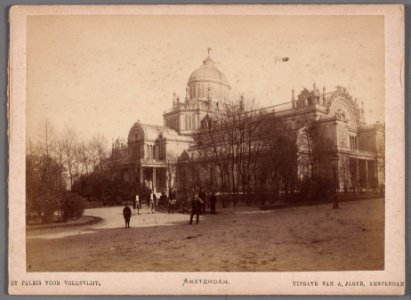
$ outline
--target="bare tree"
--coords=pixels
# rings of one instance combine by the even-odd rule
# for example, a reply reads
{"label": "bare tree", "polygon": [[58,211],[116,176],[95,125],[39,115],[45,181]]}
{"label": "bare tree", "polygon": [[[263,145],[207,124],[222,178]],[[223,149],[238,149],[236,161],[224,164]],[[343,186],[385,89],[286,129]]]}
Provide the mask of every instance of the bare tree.
{"label": "bare tree", "polygon": [[239,152],[238,134],[239,132],[239,120],[240,116],[239,112],[240,108],[239,104],[234,102],[221,104],[211,116],[207,116],[203,123],[203,129],[198,132],[194,138],[198,148],[203,157],[207,156],[211,156],[213,161],[218,167],[221,181],[222,189],[227,186],[231,195],[231,200],[235,205],[235,195],[237,190],[236,175],[238,170],[237,163]]}
{"label": "bare tree", "polygon": [[78,134],[77,132],[70,128],[66,127],[63,132],[60,143],[62,157],[64,165],[69,177],[70,183],[70,190],[73,185],[74,181],[80,173],[80,162]]}
{"label": "bare tree", "polygon": [[90,153],[88,148],[84,142],[80,142],[75,149],[75,158],[77,161],[79,165],[79,173],[81,174],[85,174],[89,175],[92,170],[92,166],[89,154]]}
{"label": "bare tree", "polygon": [[330,192],[336,191],[339,188],[340,174],[338,163],[337,149],[334,141],[325,134],[320,126],[314,126],[307,119],[302,128],[298,129],[297,147],[298,145],[298,163],[300,186],[300,194],[310,200],[316,200],[327,198]]}
{"label": "bare tree", "polygon": [[37,143],[39,147],[41,152],[45,154],[48,157],[50,157],[54,149],[55,143],[55,130],[51,123],[46,117],[41,123],[39,126],[39,132],[37,140]]}
{"label": "bare tree", "polygon": [[238,131],[238,141],[237,139],[238,147],[237,164],[241,179],[241,188],[243,200],[250,204],[250,199],[255,191],[255,186],[252,185],[252,178],[255,178],[259,168],[259,161],[264,142],[264,132],[260,129],[266,116],[256,107],[254,99],[246,101],[241,96],[240,101],[240,112]]}
{"label": "bare tree", "polygon": [[92,171],[96,171],[97,167],[101,164],[102,160],[107,157],[107,139],[101,134],[95,134],[88,143],[87,146],[87,154],[89,161],[90,164],[92,168]]}
{"label": "bare tree", "polygon": [[297,148],[295,132],[280,118],[273,117],[269,117],[264,120],[261,130],[262,132],[261,137],[264,144],[264,149],[262,157],[262,168],[271,181],[271,185],[273,197],[272,201],[279,198],[281,191],[288,192],[293,192],[296,175],[297,165]]}
{"label": "bare tree", "polygon": [[[257,171],[258,167],[258,159],[261,146],[261,141],[258,136],[258,129],[263,118],[261,112],[255,108],[255,101],[245,99],[241,96],[238,100],[222,104],[203,120],[201,129],[195,134],[194,139],[196,143],[196,151],[199,155],[199,161],[213,162],[206,165],[199,169],[204,173],[217,174],[221,185],[220,189],[225,190],[226,187],[230,193],[233,204],[236,204],[238,192],[242,192],[243,200],[249,195],[252,188],[251,179]],[[204,184],[210,184],[210,182]]]}
{"label": "bare tree", "polygon": [[170,152],[167,152],[166,159],[166,170],[167,183],[169,190],[168,192],[169,196],[173,187],[174,180],[176,176],[177,170],[177,158],[174,153]]}

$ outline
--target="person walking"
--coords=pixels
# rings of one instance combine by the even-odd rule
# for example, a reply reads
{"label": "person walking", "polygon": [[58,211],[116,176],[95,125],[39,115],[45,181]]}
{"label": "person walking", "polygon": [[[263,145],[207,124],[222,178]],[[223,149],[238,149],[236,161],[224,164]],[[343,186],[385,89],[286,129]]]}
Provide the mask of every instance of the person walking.
{"label": "person walking", "polygon": [[216,206],[217,198],[214,191],[213,191],[211,196],[210,197],[210,202],[211,210],[211,214],[216,214]]}
{"label": "person walking", "polygon": [[123,210],[123,215],[125,222],[125,228],[130,228],[130,220],[132,213],[131,209],[130,208],[127,203],[126,204]]}
{"label": "person walking", "polygon": [[192,206],[191,211],[190,220],[189,224],[191,225],[193,220],[194,215],[196,215],[196,224],[199,224],[199,216],[202,210],[202,205],[203,203],[201,199],[198,195],[195,194],[192,201]]}
{"label": "person walking", "polygon": [[137,214],[141,214],[139,213],[140,207],[140,198],[138,192],[135,197],[135,209],[137,210]]}
{"label": "person walking", "polygon": [[149,202],[150,206],[150,210],[152,213],[153,214],[154,214],[155,208],[155,197],[156,197],[153,191],[150,191],[150,195],[149,198],[150,196]]}
{"label": "person walking", "polygon": [[133,211],[135,214],[136,206],[136,199],[133,199]]}

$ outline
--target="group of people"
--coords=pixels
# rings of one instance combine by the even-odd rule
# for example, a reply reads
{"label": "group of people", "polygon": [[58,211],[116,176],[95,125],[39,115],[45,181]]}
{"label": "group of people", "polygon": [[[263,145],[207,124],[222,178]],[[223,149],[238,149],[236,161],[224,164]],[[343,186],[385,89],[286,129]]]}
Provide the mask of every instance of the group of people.
{"label": "group of people", "polygon": [[[131,208],[127,205],[129,204],[127,202],[125,206],[123,209],[123,215],[125,222],[125,228],[130,228],[130,221],[132,214]],[[157,201],[157,197],[153,191],[150,191],[149,196],[148,202],[149,204],[149,208],[152,214],[154,214],[156,206]],[[140,196],[141,195],[137,194],[136,195],[133,202],[133,207],[134,213],[140,214],[141,204]]]}
{"label": "group of people", "polygon": [[[154,214],[159,201],[161,204],[168,203],[168,214],[173,214],[174,213],[177,201],[175,192],[171,191],[168,197],[165,192],[162,192],[160,197],[157,202],[157,195],[152,191],[150,191],[148,200],[149,206],[149,211]],[[205,192],[200,187],[194,194],[192,198],[191,204],[190,225],[192,224],[193,218],[196,215],[196,224],[200,223],[199,222],[199,214],[206,214],[206,207],[207,197]],[[123,210],[123,214],[125,222],[125,227],[129,228],[130,221],[132,214],[131,208],[130,208],[127,203]],[[217,198],[214,191],[209,197],[210,209],[210,214],[216,214],[216,206]],[[141,200],[139,194],[137,194],[133,202],[133,207],[134,213],[140,214],[141,204]]]}
{"label": "group of people", "polygon": [[[157,195],[152,191],[150,191],[148,200],[149,208],[150,212],[153,214],[155,213],[156,208],[158,204]],[[137,210],[137,214],[140,214],[141,204],[140,198],[139,194],[137,194],[133,202],[133,209],[135,213]],[[166,194],[163,192],[160,197],[159,200],[160,202],[164,202],[168,200],[170,203],[170,201]],[[169,207],[169,211],[170,213],[170,209]]]}

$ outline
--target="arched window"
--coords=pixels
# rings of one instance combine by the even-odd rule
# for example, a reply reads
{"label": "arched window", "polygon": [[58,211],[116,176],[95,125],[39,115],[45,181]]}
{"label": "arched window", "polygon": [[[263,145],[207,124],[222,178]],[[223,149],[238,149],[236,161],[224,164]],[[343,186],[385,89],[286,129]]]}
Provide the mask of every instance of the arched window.
{"label": "arched window", "polygon": [[165,160],[166,160],[166,144],[163,144],[162,147],[162,159]]}

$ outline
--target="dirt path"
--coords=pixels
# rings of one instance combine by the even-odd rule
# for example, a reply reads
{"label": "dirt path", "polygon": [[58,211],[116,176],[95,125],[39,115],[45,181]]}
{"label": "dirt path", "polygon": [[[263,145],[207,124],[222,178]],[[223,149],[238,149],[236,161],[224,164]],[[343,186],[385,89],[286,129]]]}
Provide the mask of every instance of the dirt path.
{"label": "dirt path", "polygon": [[171,215],[160,213],[152,215],[145,213],[132,219],[132,229],[124,229],[120,208],[99,209],[89,210],[87,214],[94,214],[104,219],[103,223],[84,228],[49,230],[36,235],[28,231],[27,253],[28,271],[312,271],[335,270],[374,270],[383,268],[384,260],[384,201],[380,199],[340,203],[339,210],[333,210],[329,204],[325,205],[290,208],[271,211],[263,211],[243,208],[222,210],[219,214],[202,216],[199,225],[188,225],[188,216],[180,214]]}
{"label": "dirt path", "polygon": [[[26,237],[29,239],[37,238],[48,239],[56,239],[81,234],[95,233],[98,230],[120,228],[124,227],[124,221],[122,213],[123,207],[121,206],[117,206],[113,207],[108,207],[88,209],[84,210],[84,215],[87,216],[99,217],[103,219],[102,221],[88,226],[84,226],[60,228],[53,228],[32,232]],[[143,206],[139,215],[133,212],[130,224],[131,227],[138,227],[140,228],[158,226],[169,226],[179,222],[187,221],[187,215],[177,213],[171,214],[161,213],[157,212],[153,214],[150,212],[147,206]]]}

